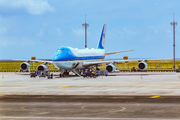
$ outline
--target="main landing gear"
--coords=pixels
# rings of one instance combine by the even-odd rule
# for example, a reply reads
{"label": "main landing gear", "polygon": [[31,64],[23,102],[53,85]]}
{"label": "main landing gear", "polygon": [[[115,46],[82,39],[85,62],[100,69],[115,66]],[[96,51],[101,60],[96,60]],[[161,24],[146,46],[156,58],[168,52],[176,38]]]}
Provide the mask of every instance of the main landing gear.
{"label": "main landing gear", "polygon": [[62,77],[66,77],[64,76],[69,75],[69,72],[68,71],[64,71],[66,72],[61,72],[59,76]]}

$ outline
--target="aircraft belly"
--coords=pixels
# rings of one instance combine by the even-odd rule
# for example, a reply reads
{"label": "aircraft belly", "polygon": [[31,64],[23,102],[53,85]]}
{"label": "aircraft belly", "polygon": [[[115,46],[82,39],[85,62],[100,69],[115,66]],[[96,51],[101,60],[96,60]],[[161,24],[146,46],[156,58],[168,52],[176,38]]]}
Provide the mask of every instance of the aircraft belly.
{"label": "aircraft belly", "polygon": [[76,69],[83,69],[84,68],[81,64],[77,66]]}
{"label": "aircraft belly", "polygon": [[57,63],[53,63],[55,67],[61,70],[64,70],[62,69],[67,70],[72,69],[73,65],[73,62],[55,62]]}

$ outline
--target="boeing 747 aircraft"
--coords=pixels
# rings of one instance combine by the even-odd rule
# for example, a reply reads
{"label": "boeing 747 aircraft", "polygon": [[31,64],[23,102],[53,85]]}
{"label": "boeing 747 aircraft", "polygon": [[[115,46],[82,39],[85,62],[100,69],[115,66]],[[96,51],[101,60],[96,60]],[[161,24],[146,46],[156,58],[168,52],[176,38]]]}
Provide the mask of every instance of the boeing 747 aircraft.
{"label": "boeing 747 aircraft", "polygon": [[[44,62],[44,64],[38,66],[37,69],[38,70],[42,71],[46,71],[48,63],[52,63],[52,64],[66,75],[69,75],[69,72],[67,71],[71,71],[80,76],[80,71],[82,70],[89,69],[93,69],[93,68],[103,64],[104,63],[106,63],[107,64],[106,69],[108,72],[114,72],[116,69],[115,65],[112,63],[117,62],[129,61],[130,60],[112,61],[103,61],[106,55],[110,55],[118,53],[127,52],[131,51],[133,50],[123,51],[114,52],[106,53],[105,50],[105,42],[106,28],[106,24],[104,24],[100,38],[96,49],[79,49],[65,46],[61,47],[59,47],[55,53],[54,57],[53,57],[52,61],[48,61],[32,60],[27,61],[22,63],[21,66],[21,70],[26,71],[28,71],[30,68],[30,61],[35,61]],[[147,69],[147,65],[146,62],[142,61],[140,61],[138,66],[140,70],[145,70]]]}

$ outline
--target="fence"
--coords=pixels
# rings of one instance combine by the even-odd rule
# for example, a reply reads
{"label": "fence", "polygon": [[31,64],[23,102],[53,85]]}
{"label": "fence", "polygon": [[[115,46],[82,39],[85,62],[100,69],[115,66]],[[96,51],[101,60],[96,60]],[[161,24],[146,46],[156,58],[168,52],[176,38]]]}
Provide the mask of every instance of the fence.
{"label": "fence", "polygon": [[[173,61],[171,60],[151,60],[147,62],[148,66],[147,71],[173,71]],[[0,64],[0,72],[13,72],[17,71],[16,72],[20,70],[20,66],[22,62],[5,62],[1,61]],[[116,63],[115,66],[121,71],[130,71],[134,66],[137,70],[138,66],[138,62],[129,62],[127,63],[123,62],[119,64]],[[42,64],[41,62],[35,63],[37,62],[32,62],[30,67],[30,71],[36,71],[38,65]],[[48,65],[48,69],[51,71],[58,71],[58,70],[53,64],[49,64],[51,65]],[[105,70],[106,68],[106,64],[104,64],[98,68],[102,69],[100,70]],[[176,63],[176,67],[177,69],[179,65],[180,67],[180,60],[177,60]]]}

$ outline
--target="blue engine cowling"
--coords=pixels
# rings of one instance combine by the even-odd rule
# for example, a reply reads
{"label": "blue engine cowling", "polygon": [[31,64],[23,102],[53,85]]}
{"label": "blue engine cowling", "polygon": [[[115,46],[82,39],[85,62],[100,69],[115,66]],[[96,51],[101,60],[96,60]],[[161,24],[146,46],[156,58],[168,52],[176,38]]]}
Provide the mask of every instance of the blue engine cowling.
{"label": "blue engine cowling", "polygon": [[22,62],[24,63],[21,63],[20,67],[22,71],[29,71],[30,69],[30,64],[26,62]]}
{"label": "blue engine cowling", "polygon": [[113,72],[117,69],[116,68],[113,64],[109,64],[106,66],[106,70],[109,72]]}
{"label": "blue engine cowling", "polygon": [[43,65],[39,65],[37,68],[38,71],[47,71],[48,69],[46,65],[42,64]]}
{"label": "blue engine cowling", "polygon": [[147,69],[148,66],[146,62],[139,62],[138,66],[139,70],[143,70],[142,71]]}

